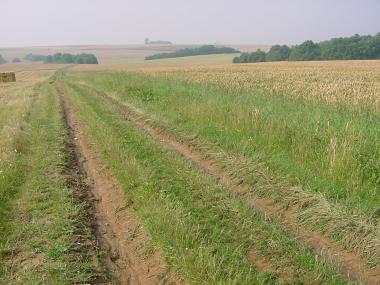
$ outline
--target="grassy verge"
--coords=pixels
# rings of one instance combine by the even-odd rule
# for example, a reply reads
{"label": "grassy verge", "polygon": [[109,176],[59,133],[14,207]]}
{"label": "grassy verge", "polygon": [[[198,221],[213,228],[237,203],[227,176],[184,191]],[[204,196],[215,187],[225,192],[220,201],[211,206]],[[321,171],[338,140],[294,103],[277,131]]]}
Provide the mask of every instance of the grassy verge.
{"label": "grassy verge", "polygon": [[[255,213],[230,191],[216,184],[214,180],[177,154],[168,151],[148,136],[130,125],[111,103],[100,96],[91,96],[92,91],[70,85],[61,86],[74,109],[84,123],[87,132],[100,151],[105,162],[111,167],[126,191],[128,203],[132,204],[152,240],[152,245],[160,249],[169,266],[190,284],[269,284],[278,283],[303,284],[341,284],[345,283],[321,260],[294,240]],[[269,261],[270,268],[263,269],[249,261],[248,254],[253,251],[257,254],[256,258]]]}
{"label": "grassy verge", "polygon": [[6,92],[2,92],[0,110],[0,130],[1,134],[0,139],[0,231],[2,228],[2,223],[5,218],[7,212],[10,208],[9,200],[10,202],[18,192],[13,190],[23,183],[25,166],[20,157],[23,152],[27,150],[27,140],[25,131],[30,118],[29,114],[33,101],[33,90],[31,86],[23,88],[18,88],[18,86],[13,86]]}
{"label": "grassy verge", "polygon": [[[9,158],[8,162],[13,168],[9,171],[4,169],[0,181],[0,189],[1,195],[0,206],[2,210],[0,224],[1,233],[0,240],[0,284],[71,284],[92,282],[95,273],[94,262],[91,258],[96,258],[94,252],[83,250],[87,247],[92,247],[87,243],[95,242],[91,236],[91,231],[85,226],[79,214],[83,208],[74,198],[74,193],[63,174],[68,158],[65,152],[65,147],[67,135],[62,119],[61,108],[58,97],[46,83],[35,87],[34,91],[30,95],[34,103],[30,105],[21,128],[12,136],[17,142],[17,153]],[[80,245],[81,237],[85,239],[86,244]]]}
{"label": "grassy verge", "polygon": [[117,97],[122,101],[130,103],[185,133],[199,136],[206,141],[217,145],[233,154],[238,154],[252,160],[262,162],[278,175],[285,176],[293,185],[300,185],[309,191],[325,194],[330,201],[338,201],[353,209],[365,213],[369,216],[376,212],[380,203],[379,189],[380,185],[379,167],[380,155],[380,116],[368,110],[352,110],[339,105],[331,105],[294,98],[264,94],[259,92],[242,92],[236,93],[206,85],[195,85],[173,80],[167,80],[130,73],[91,73],[83,75],[76,74],[82,80]]}
{"label": "grassy verge", "polygon": [[[371,267],[380,263],[378,215],[376,217],[379,196],[376,178],[365,182],[370,188],[362,188],[350,191],[346,188],[337,189],[331,177],[340,173],[325,175],[309,172],[308,166],[323,164],[324,148],[331,146],[328,142],[329,136],[341,136],[347,148],[336,147],[334,151],[329,152],[335,160],[339,160],[339,152],[343,152],[348,160],[344,162],[350,164],[346,170],[350,177],[363,174],[352,169],[361,165],[356,160],[355,152],[368,151],[368,158],[364,163],[371,165],[368,170],[364,170],[362,180],[371,175],[376,176],[376,168],[380,160],[378,152],[378,116],[372,112],[367,113],[362,110],[357,114],[340,107],[287,99],[280,97],[267,98],[261,94],[244,94],[232,96],[231,94],[215,93],[215,89],[190,86],[185,91],[184,84],[147,78],[132,74],[117,74],[95,73],[96,83],[85,74],[75,74],[83,81],[91,82],[100,89],[92,89],[93,96],[100,90],[106,90],[107,94],[130,108],[138,106],[141,116],[183,141],[198,148],[212,159],[216,161],[238,181],[251,186],[254,193],[264,196],[268,196],[288,207],[298,204],[297,216],[299,224],[318,231],[336,241],[349,250],[354,250],[362,256]],[[287,147],[293,143],[294,152],[308,153],[314,157],[298,157],[301,159],[292,171],[299,170],[301,174],[289,172],[281,167],[281,163],[288,163],[292,164],[290,155],[285,153],[273,153],[267,159],[263,159],[263,152],[274,147],[273,142],[286,135],[290,138],[277,145],[279,150],[282,143]],[[266,105],[268,116],[264,120],[269,124],[260,126],[262,133],[253,126],[257,123],[255,118],[243,112],[256,100]],[[313,124],[314,114],[322,121],[326,116],[327,122],[320,121],[320,133],[322,137],[318,147],[310,142],[308,136],[313,135],[311,129],[307,129],[308,125]],[[336,191],[346,191],[346,199],[337,197],[328,189],[321,186],[325,182]],[[303,123],[300,116],[308,113],[311,120]],[[284,111],[277,113],[276,109],[288,108],[289,114]],[[290,123],[300,125],[298,130],[295,125],[291,129],[286,125]],[[314,183],[321,188],[314,189],[310,186]],[[334,126],[330,128],[323,127],[323,123]],[[285,116],[281,122],[276,116]],[[247,108],[240,100],[246,101]],[[241,128],[245,129],[246,133],[241,133]],[[260,138],[264,140],[260,148]],[[101,80],[108,77],[107,83]],[[148,100],[148,95],[155,99]],[[119,113],[126,111],[119,108]],[[129,79],[123,82],[121,78]],[[300,175],[305,174],[304,180]],[[362,135],[355,136],[357,132]]]}

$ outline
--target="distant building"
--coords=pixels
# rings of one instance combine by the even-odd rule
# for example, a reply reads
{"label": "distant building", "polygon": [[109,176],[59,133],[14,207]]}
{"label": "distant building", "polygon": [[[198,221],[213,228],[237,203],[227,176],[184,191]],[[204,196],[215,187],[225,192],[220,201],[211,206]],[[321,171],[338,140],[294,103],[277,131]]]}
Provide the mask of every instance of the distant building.
{"label": "distant building", "polygon": [[146,38],[145,40],[145,44],[148,45],[172,45],[172,42],[168,41],[159,40],[155,41],[150,41],[149,38]]}

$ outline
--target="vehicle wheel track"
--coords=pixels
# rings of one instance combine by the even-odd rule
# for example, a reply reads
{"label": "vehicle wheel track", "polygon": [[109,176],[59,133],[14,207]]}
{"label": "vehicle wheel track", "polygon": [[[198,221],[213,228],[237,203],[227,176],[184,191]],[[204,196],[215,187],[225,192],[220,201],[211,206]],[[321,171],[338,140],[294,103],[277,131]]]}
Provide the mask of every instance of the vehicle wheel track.
{"label": "vehicle wheel track", "polygon": [[[345,249],[329,238],[322,235],[317,232],[298,227],[293,208],[279,215],[280,205],[275,204],[272,199],[260,197],[252,193],[247,199],[243,200],[265,218],[272,220],[287,230],[287,232],[327,261],[338,270],[340,274],[349,280],[353,280],[370,285],[380,285],[380,265],[370,268],[362,258],[358,255]],[[221,184],[235,192],[240,193],[247,193],[250,186],[236,183],[230,177],[228,173],[218,167],[216,162],[208,158],[199,150],[180,141],[163,130],[156,127],[130,107],[105,93],[97,91],[103,96],[112,103],[122,107],[124,111],[123,114],[127,120],[137,128],[144,131],[157,141],[164,145],[169,149],[178,153],[190,160],[215,178]]]}
{"label": "vehicle wheel track", "polygon": [[64,117],[75,145],[75,154],[81,169],[86,176],[87,183],[91,191],[91,202],[94,209],[96,234],[101,248],[105,250],[104,261],[111,272],[120,282],[120,284],[129,284],[133,285],[142,284],[185,284],[185,282],[170,273],[165,263],[157,250],[152,255],[147,255],[144,251],[146,244],[146,237],[139,221],[125,204],[124,193],[122,188],[113,174],[101,163],[96,150],[93,145],[89,143],[82,129],[80,122],[70,107],[69,103],[65,95],[60,94],[64,113]]}

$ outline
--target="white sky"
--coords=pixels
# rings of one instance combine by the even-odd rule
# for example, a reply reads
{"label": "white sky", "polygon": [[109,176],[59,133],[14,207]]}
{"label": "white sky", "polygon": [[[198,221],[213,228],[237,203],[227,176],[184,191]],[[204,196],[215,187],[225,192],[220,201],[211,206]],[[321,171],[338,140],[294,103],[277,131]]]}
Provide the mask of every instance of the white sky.
{"label": "white sky", "polygon": [[0,0],[0,47],[50,45],[99,44],[117,44],[142,43],[145,37],[155,40],[169,40],[175,43],[213,43],[236,44],[270,44],[281,43],[294,44],[309,39],[318,41],[340,36],[347,36],[355,34],[375,34],[380,32],[380,0],[260,0],[187,0],[43,0]]}

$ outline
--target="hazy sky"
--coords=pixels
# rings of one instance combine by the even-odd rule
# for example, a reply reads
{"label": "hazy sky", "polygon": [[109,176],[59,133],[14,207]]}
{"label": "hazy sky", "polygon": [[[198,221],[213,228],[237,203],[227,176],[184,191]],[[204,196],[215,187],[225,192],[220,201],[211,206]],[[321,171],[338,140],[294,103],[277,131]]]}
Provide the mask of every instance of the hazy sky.
{"label": "hazy sky", "polygon": [[142,43],[145,37],[155,40],[170,40],[176,43],[202,43],[249,44],[298,43],[308,39],[317,41],[339,36],[347,36],[355,34],[374,34],[380,32],[380,0],[239,0],[96,0],[0,0],[0,47],[19,46],[84,44],[109,44]]}

